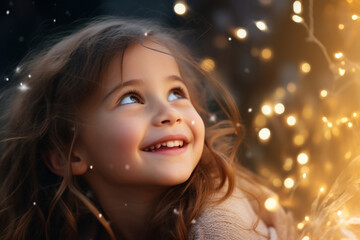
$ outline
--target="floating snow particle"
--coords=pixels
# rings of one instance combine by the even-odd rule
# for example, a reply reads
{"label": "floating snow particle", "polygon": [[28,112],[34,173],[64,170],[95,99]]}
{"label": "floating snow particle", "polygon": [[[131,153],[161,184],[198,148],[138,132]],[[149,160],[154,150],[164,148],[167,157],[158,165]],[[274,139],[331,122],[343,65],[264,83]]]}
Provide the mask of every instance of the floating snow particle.
{"label": "floating snow particle", "polygon": [[30,75],[29,73],[28,78],[31,78],[31,74]]}
{"label": "floating snow particle", "polygon": [[212,114],[209,119],[211,122],[215,122],[216,120],[216,115],[214,114]]}
{"label": "floating snow particle", "polygon": [[231,41],[233,39],[230,37],[228,37],[228,41]]}
{"label": "floating snow particle", "polygon": [[34,207],[36,204],[35,200],[33,203]]}
{"label": "floating snow particle", "polygon": [[249,113],[252,112],[252,108],[249,108],[248,111]]}
{"label": "floating snow particle", "polygon": [[175,208],[173,210],[174,214],[179,215],[179,211]]}
{"label": "floating snow particle", "polygon": [[126,203],[124,205],[126,208],[128,204]]}
{"label": "floating snow particle", "polygon": [[194,219],[190,222],[193,224],[197,223],[196,222],[196,220]]}
{"label": "floating snow particle", "polygon": [[98,216],[100,218],[102,218],[102,214],[100,212]]}
{"label": "floating snow particle", "polygon": [[92,169],[93,169],[93,165],[90,165],[89,168]]}
{"label": "floating snow particle", "polygon": [[130,169],[130,165],[128,164],[126,164],[125,167],[126,170],[129,170]]}
{"label": "floating snow particle", "polygon": [[20,67],[17,67],[15,70],[16,73],[19,73],[21,69]]}
{"label": "floating snow particle", "polygon": [[195,120],[192,120],[191,124],[194,125],[195,124]]}
{"label": "floating snow particle", "polygon": [[26,84],[20,83],[19,90],[24,91],[28,90],[29,88]]}
{"label": "floating snow particle", "polygon": [[9,15],[10,13],[10,11],[8,9],[6,12],[6,15]]}
{"label": "floating snow particle", "polygon": [[56,19],[53,19],[54,24],[56,21]]}
{"label": "floating snow particle", "polygon": [[242,125],[240,123],[236,123],[236,126],[239,127]]}
{"label": "floating snow particle", "polygon": [[9,78],[7,77],[5,77],[5,81],[9,81]]}

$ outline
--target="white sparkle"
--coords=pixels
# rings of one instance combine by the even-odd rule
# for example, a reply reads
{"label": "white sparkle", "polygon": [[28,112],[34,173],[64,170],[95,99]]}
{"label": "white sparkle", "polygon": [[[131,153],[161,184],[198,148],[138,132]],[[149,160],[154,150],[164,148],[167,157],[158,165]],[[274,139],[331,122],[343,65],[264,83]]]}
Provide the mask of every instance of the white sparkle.
{"label": "white sparkle", "polygon": [[194,125],[195,124],[195,120],[192,120],[191,124]]}
{"label": "white sparkle", "polygon": [[35,206],[37,204],[34,200],[33,205]]}
{"label": "white sparkle", "polygon": [[173,210],[174,214],[179,215],[179,211],[175,208]]}
{"label": "white sparkle", "polygon": [[15,71],[17,73],[19,73],[21,69],[20,67],[17,67]]}
{"label": "white sparkle", "polygon": [[28,78],[31,78],[32,77],[30,73],[28,76]]}
{"label": "white sparkle", "polygon": [[148,36],[148,32],[145,32],[144,35],[146,38]]}
{"label": "white sparkle", "polygon": [[56,21],[56,19],[53,19],[54,24]]}
{"label": "white sparkle", "polygon": [[196,220],[194,219],[190,222],[193,224],[197,223],[196,222]]}
{"label": "white sparkle", "polygon": [[29,88],[25,83],[24,85],[21,81],[19,88],[19,90],[24,91],[28,90]]}
{"label": "white sparkle", "polygon": [[6,14],[9,15],[10,13],[9,9],[8,11],[7,9]]}
{"label": "white sparkle", "polygon": [[249,113],[252,112],[252,108],[249,108],[248,111]]}
{"label": "white sparkle", "polygon": [[4,78],[6,79],[4,80],[9,81],[9,78],[7,77]]}
{"label": "white sparkle", "polygon": [[126,208],[128,204],[126,203],[124,205]]}
{"label": "white sparkle", "polygon": [[89,168],[92,169],[93,169],[93,165],[90,165]]}
{"label": "white sparkle", "polygon": [[215,114],[211,114],[210,118],[208,119],[212,122],[215,122],[216,120],[216,115]]}
{"label": "white sparkle", "polygon": [[228,41],[231,41],[233,39],[230,37],[228,37]]}
{"label": "white sparkle", "polygon": [[239,127],[242,125],[240,123],[236,123],[236,126]]}
{"label": "white sparkle", "polygon": [[128,164],[126,164],[125,167],[126,170],[129,170],[130,169],[130,165]]}
{"label": "white sparkle", "polygon": [[98,216],[100,218],[102,218],[102,214],[100,212]]}

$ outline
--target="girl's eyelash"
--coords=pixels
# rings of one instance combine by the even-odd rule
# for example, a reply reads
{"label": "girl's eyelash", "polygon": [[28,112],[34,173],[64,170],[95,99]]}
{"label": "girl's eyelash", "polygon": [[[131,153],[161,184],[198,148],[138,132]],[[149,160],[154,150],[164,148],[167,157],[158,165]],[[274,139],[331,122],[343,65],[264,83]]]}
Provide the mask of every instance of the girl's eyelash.
{"label": "girl's eyelash", "polygon": [[142,98],[141,95],[139,91],[135,89],[129,89],[126,93],[122,94],[120,98],[118,99],[117,104],[119,104],[124,97],[131,95],[136,95],[142,102]]}
{"label": "girl's eyelash", "polygon": [[187,94],[183,87],[179,86],[177,87],[176,87],[170,90],[170,93],[172,91],[176,91],[181,92],[179,93],[183,96],[181,97],[188,98]]}
{"label": "girl's eyelash", "polygon": [[[135,89],[130,89],[125,93],[118,99],[117,104],[119,104],[124,97],[131,95],[136,95],[142,102],[142,98],[141,95],[139,91]],[[188,98],[187,94],[183,87],[179,86],[174,88],[173,88],[168,92],[174,91],[178,91],[182,97],[187,98]]]}

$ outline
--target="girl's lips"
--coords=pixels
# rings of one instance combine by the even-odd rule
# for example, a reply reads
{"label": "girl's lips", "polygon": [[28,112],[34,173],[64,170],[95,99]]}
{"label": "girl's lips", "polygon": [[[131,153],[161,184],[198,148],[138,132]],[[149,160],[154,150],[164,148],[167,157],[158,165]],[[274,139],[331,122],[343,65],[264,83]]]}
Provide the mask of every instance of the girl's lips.
{"label": "girl's lips", "polygon": [[188,146],[188,143],[184,143],[183,147],[160,147],[159,149],[155,149],[151,151],[146,151],[146,153],[153,154],[173,155],[177,155],[182,153],[186,151]]}

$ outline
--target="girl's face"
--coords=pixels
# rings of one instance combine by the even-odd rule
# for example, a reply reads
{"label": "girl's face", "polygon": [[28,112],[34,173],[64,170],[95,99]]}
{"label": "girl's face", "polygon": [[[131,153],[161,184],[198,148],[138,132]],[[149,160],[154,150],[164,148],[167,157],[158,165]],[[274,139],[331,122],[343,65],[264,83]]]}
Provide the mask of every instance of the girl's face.
{"label": "girl's face", "polygon": [[167,49],[155,43],[145,42],[146,46],[155,50],[148,49],[138,44],[130,46],[125,53],[121,64],[121,52],[111,62],[104,80],[104,87],[99,106],[85,113],[85,119],[86,123],[80,131],[79,151],[86,160],[90,168],[85,177],[93,185],[102,186],[114,184],[114,186],[125,185],[170,186],[182,183],[187,180],[198,163],[202,154],[204,141],[204,123],[192,104],[175,59],[171,56],[157,51],[170,53]]}

